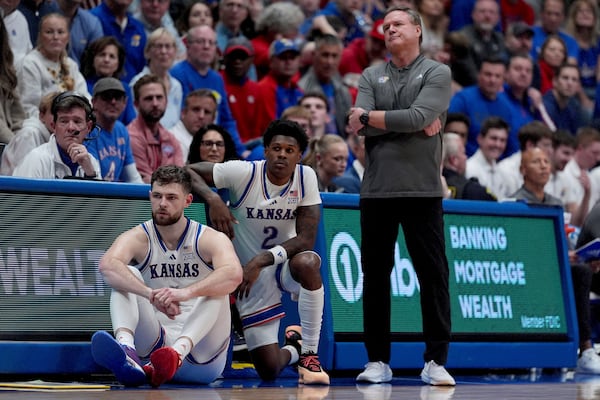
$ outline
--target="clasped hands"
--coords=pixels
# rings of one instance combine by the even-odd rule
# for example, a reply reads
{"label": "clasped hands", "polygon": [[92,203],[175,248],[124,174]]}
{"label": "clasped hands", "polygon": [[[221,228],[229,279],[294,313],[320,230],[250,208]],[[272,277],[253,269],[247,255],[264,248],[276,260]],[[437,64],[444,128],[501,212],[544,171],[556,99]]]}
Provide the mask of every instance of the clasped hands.
{"label": "clasped hands", "polygon": [[158,310],[166,315],[170,319],[174,320],[176,316],[180,314],[180,301],[186,300],[182,289],[172,288],[164,287],[166,288],[155,289],[150,293],[149,299],[150,303]]}

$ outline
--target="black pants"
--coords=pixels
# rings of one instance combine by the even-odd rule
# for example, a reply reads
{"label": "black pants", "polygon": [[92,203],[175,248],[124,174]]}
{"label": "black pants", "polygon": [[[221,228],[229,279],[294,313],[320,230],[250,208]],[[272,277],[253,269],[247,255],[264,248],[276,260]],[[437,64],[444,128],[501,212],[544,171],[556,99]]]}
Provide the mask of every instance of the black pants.
{"label": "black pants", "polygon": [[579,342],[582,343],[591,339],[591,324],[590,301],[589,297],[593,274],[589,266],[584,264],[574,264],[571,268],[571,272],[573,287],[579,334]]}
{"label": "black pants", "polygon": [[433,360],[440,365],[446,365],[451,326],[450,305],[448,286],[449,272],[445,249],[442,202],[441,198],[381,198],[381,199],[360,199],[362,243],[361,241],[362,267],[364,276],[363,291],[363,317],[365,344],[370,362],[381,361],[389,364],[391,349],[391,287],[390,277],[394,264],[394,250],[400,224],[404,233],[406,245],[419,281],[423,331],[426,347],[423,361]]}

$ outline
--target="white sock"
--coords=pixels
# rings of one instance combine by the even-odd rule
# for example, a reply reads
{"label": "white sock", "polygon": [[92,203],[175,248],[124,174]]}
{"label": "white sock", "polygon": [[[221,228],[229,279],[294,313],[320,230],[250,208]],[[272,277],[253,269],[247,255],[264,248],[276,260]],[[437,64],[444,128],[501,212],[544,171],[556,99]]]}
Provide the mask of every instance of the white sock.
{"label": "white sock", "polygon": [[180,357],[182,360],[190,353],[192,346],[192,344],[189,338],[185,337],[179,337],[175,342],[172,347],[178,354],[179,352]]}
{"label": "white sock", "polygon": [[134,338],[133,334],[127,330],[121,329],[119,329],[116,333],[116,339],[118,343],[125,345],[131,348],[135,349]]}
{"label": "white sock", "polygon": [[284,349],[290,352],[291,357],[289,363],[288,361],[288,365],[292,365],[298,362],[299,358],[299,355],[296,348],[294,346],[290,345],[287,345],[281,348]]}
{"label": "white sock", "polygon": [[322,319],[324,304],[324,289],[322,285],[319,289],[312,291],[301,288],[299,293],[298,304],[298,309],[302,330],[302,347],[301,352],[304,353],[311,351],[317,354],[322,323]]}

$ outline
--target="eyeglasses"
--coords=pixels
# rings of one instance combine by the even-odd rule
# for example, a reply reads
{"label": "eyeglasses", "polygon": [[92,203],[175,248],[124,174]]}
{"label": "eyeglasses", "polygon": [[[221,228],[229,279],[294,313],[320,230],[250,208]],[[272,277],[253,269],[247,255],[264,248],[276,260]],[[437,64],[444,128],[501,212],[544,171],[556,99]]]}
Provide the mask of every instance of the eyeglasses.
{"label": "eyeglasses", "polygon": [[192,44],[196,43],[202,46],[211,46],[211,47],[216,45],[216,41],[208,39],[201,38],[199,39],[192,38],[188,39],[188,44]]}
{"label": "eyeglasses", "polygon": [[107,91],[109,92],[103,92],[98,95],[103,101],[107,101],[108,102],[114,100],[112,99],[119,101],[123,100],[125,97],[124,93],[118,92],[113,92]]}
{"label": "eyeglasses", "polygon": [[165,49],[169,50],[175,47],[175,44],[173,43],[154,43],[153,45],[152,43],[152,48],[159,49]]}
{"label": "eyeglasses", "polygon": [[211,148],[214,146],[218,147],[216,148],[221,148],[225,147],[225,145],[224,141],[218,141],[202,140],[200,144],[202,145],[200,146],[207,148]]}

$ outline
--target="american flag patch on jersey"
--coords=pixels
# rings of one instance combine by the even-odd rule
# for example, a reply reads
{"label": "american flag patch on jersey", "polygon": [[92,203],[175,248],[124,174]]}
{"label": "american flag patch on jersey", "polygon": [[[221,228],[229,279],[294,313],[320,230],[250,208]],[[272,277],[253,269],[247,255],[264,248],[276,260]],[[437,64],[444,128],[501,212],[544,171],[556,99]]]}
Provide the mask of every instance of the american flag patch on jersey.
{"label": "american flag patch on jersey", "polygon": [[290,204],[297,204],[298,202],[298,190],[290,190],[287,203]]}

